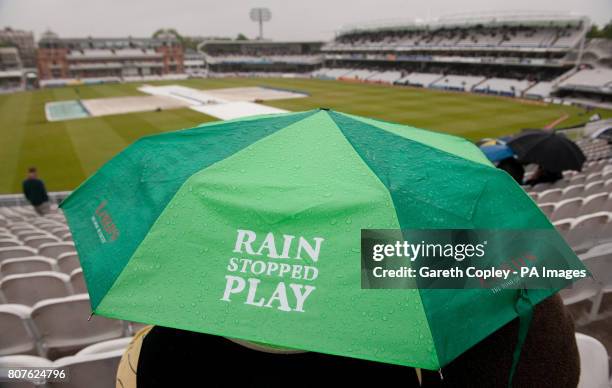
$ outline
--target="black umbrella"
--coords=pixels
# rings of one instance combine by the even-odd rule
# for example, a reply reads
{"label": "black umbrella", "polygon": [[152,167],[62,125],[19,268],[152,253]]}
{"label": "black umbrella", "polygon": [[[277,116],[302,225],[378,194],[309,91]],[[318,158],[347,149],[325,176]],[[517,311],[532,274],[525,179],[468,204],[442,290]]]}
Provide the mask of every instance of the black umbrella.
{"label": "black umbrella", "polygon": [[515,152],[521,163],[534,163],[551,172],[561,172],[567,170],[573,170],[580,171],[586,158],[580,148],[572,141],[563,135],[552,132],[537,130],[539,131],[529,131],[518,135],[506,144]]}

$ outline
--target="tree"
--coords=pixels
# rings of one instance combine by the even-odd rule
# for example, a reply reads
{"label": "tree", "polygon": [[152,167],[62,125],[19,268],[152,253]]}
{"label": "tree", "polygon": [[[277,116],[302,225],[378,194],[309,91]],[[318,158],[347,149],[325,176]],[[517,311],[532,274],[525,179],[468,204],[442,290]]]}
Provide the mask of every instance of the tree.
{"label": "tree", "polygon": [[244,34],[240,33],[239,33],[236,38],[235,40],[240,41],[244,41],[249,40]]}
{"label": "tree", "polygon": [[587,35],[588,38],[597,38],[612,39],[612,21],[611,19],[601,30],[597,25],[593,25],[591,29]]}

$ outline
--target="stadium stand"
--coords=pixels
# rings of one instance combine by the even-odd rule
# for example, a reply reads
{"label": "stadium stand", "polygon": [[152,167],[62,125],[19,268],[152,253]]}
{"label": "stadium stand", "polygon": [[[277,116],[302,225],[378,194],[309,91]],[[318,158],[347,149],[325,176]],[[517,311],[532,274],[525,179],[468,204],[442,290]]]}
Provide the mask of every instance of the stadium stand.
{"label": "stadium stand", "polygon": [[598,68],[600,69],[584,69],[579,71],[561,83],[559,86],[562,90],[567,89],[581,91],[594,92],[608,94],[612,94],[612,69]]}
{"label": "stadium stand", "polygon": [[370,77],[374,76],[377,72],[365,69],[358,69],[348,72],[350,73],[345,74],[338,79],[349,80],[354,80],[369,81]]}
{"label": "stadium stand", "polygon": [[82,271],[63,215],[56,209],[44,217],[37,216],[30,206],[0,206],[0,241],[11,241],[0,249],[0,326],[2,330],[0,337],[0,367],[10,365],[23,366],[39,366],[68,369],[71,378],[69,382],[35,381],[21,381],[2,386],[25,387],[101,387],[106,388],[115,386],[115,373],[119,360],[133,333],[144,325],[94,316],[90,317],[91,311]]}
{"label": "stadium stand", "polygon": [[442,74],[433,74],[425,73],[413,72],[400,79],[396,81],[396,84],[405,85],[415,86],[420,87],[429,87],[429,86],[444,77]]}
{"label": "stadium stand", "polygon": [[554,83],[549,81],[542,81],[537,83],[532,87],[525,92],[524,97],[532,99],[543,99],[548,97],[553,91]]}
{"label": "stadium stand", "polygon": [[612,82],[610,78],[612,55],[609,41],[598,39],[587,41],[586,34],[591,24],[588,18],[559,14],[510,13],[504,14],[461,15],[445,17],[427,22],[413,21],[348,26],[341,29],[334,40],[323,45],[321,49],[324,59],[322,69],[311,74],[317,78],[387,82],[403,85],[492,94],[513,97],[522,97],[550,102],[609,108],[612,104]]}
{"label": "stadium stand", "polygon": [[329,69],[331,68],[322,68],[312,73],[313,76],[318,78],[327,79],[338,79],[351,72],[352,70],[351,69],[343,68]]}
{"label": "stadium stand", "polygon": [[538,204],[544,213],[548,215],[572,248],[577,252],[584,252],[596,245],[612,242],[612,146],[601,140],[583,140],[578,143],[587,157],[587,161],[581,173],[571,172],[567,173],[565,178],[553,184],[540,184],[533,187],[526,187],[530,195]]}
{"label": "stadium stand", "polygon": [[370,82],[375,82],[382,83],[393,84],[397,81],[402,78],[402,71],[381,71],[371,76],[368,80]]}
{"label": "stadium stand", "polygon": [[520,96],[534,84],[527,80],[519,80],[503,78],[489,78],[479,84],[473,88],[474,91],[483,93],[501,95],[515,97]]}
{"label": "stadium stand", "polygon": [[[90,309],[83,274],[63,216],[57,209],[45,217],[38,217],[30,207],[20,205],[15,198],[11,206],[0,206],[0,240],[7,244],[0,249],[0,323],[11,336],[0,336],[0,357],[0,365],[13,357],[38,356],[41,363],[69,365],[72,370],[90,363],[111,363],[106,374],[111,374],[120,351],[116,351],[115,356],[91,357],[88,351],[78,352],[92,344],[102,354],[108,353],[104,349],[114,343],[125,344],[128,336],[143,325],[94,316],[89,322]],[[545,184],[525,188],[551,220],[573,249],[578,252],[596,279],[587,279],[561,292],[567,306],[589,303],[588,320],[593,321],[606,314],[601,299],[612,291],[611,271],[612,259],[612,146],[605,141],[598,139],[584,139],[577,142],[587,157],[582,172],[566,172],[563,179],[553,184]],[[404,79],[413,81],[432,76],[412,73]],[[337,74],[348,74],[352,69],[344,69]]]}
{"label": "stadium stand", "polygon": [[437,81],[430,84],[430,87],[435,88],[447,90],[470,91],[477,85],[485,81],[485,77],[477,76],[468,76],[448,75]]}
{"label": "stadium stand", "polygon": [[199,48],[204,55],[204,59],[209,73],[213,75],[228,73],[242,73],[246,74],[253,73],[309,73],[319,68],[322,62],[322,58],[320,54],[320,48],[323,42],[283,42],[261,41],[228,41],[224,40],[218,41],[204,41]]}

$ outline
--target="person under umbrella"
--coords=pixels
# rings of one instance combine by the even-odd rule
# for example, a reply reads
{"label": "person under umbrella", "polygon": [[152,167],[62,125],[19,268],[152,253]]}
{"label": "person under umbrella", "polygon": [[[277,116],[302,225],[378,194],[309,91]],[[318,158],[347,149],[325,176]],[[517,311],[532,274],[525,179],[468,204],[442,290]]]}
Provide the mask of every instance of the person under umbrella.
{"label": "person under umbrella", "polygon": [[563,177],[562,172],[568,170],[580,171],[586,159],[580,148],[572,141],[562,134],[540,130],[532,130],[519,135],[507,143],[508,147],[512,149],[517,156],[519,162],[526,164],[534,163],[538,165],[538,169],[532,178],[527,181],[526,184],[533,185],[540,183],[553,183]]}
{"label": "person under umbrella", "polygon": [[504,141],[498,140],[490,140],[478,146],[485,155],[496,167],[505,171],[519,184],[522,184],[525,171],[523,165],[517,160],[513,150],[508,147]]}

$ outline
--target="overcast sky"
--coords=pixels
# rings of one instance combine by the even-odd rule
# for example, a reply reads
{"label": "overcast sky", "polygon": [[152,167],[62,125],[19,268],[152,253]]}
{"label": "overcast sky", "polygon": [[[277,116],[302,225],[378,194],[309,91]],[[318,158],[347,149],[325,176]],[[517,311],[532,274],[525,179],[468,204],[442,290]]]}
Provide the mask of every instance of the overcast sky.
{"label": "overcast sky", "polygon": [[249,9],[253,7],[268,7],[272,13],[272,20],[264,26],[264,37],[277,40],[330,39],[339,27],[346,24],[381,20],[437,17],[454,13],[519,10],[525,11],[569,12],[589,16],[595,23],[602,25],[612,19],[612,0],[403,0],[207,0],[0,0],[0,27],[8,26],[34,31],[37,37],[48,28],[64,37],[95,36],[149,36],[157,29],[163,27],[174,27],[183,35],[235,37],[240,32],[252,38],[257,36],[257,25],[249,20]]}

